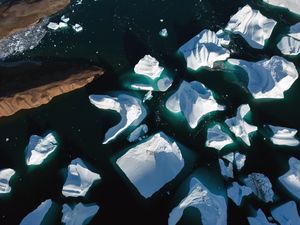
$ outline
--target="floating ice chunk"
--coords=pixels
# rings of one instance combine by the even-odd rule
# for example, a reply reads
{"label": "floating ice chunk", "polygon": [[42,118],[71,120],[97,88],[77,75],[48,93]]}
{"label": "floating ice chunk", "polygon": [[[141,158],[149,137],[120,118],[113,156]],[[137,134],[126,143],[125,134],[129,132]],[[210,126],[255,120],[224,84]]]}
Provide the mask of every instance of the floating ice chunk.
{"label": "floating ice chunk", "polygon": [[266,40],[268,40],[277,22],[275,20],[269,19],[261,14],[259,10],[254,10],[248,5],[246,5],[235,14],[230,19],[225,30],[227,30],[240,35],[244,38],[251,47],[259,49],[263,49]]}
{"label": "floating ice chunk", "polygon": [[137,74],[143,75],[148,77],[154,80],[154,79],[159,78],[164,69],[163,67],[159,66],[159,62],[155,58],[150,55],[146,55],[135,65],[134,70],[134,72]]}
{"label": "floating ice chunk", "polygon": [[69,18],[64,15],[61,17],[61,21],[65,22],[63,23],[68,23],[70,19],[71,18]]}
{"label": "floating ice chunk", "polygon": [[140,138],[141,137],[145,135],[148,131],[148,126],[145,124],[143,124],[141,125],[134,130],[129,136],[128,138],[127,138],[129,142],[134,142]]}
{"label": "floating ice chunk", "polygon": [[67,178],[63,187],[62,194],[67,197],[74,197],[85,196],[89,189],[95,181],[99,180],[101,179],[100,175],[89,170],[85,164],[83,163],[81,159],[77,158],[73,160],[72,160],[71,164],[68,167],[68,174]]}
{"label": "floating ice chunk", "polygon": [[50,208],[53,204],[52,200],[48,199],[40,204],[35,210],[31,212],[25,217],[23,219],[20,224],[21,225],[38,225],[42,224],[43,220]]}
{"label": "floating ice chunk", "polygon": [[285,8],[289,10],[290,12],[295,13],[300,15],[300,1],[298,0],[263,0],[264,2],[269,4],[272,5]]}
{"label": "floating ice chunk", "polygon": [[247,218],[250,225],[277,225],[274,223],[270,223],[267,219],[264,213],[261,209],[258,209],[258,210],[255,217],[249,217]]}
{"label": "floating ice chunk", "polygon": [[66,204],[63,205],[62,213],[63,213],[62,219],[62,223],[66,224],[67,225],[80,225],[87,224],[94,216],[98,211],[99,210],[99,206],[95,204],[90,205],[79,203],[72,207]]}
{"label": "floating ice chunk", "polygon": [[173,209],[169,215],[168,225],[173,225],[177,224],[181,217],[182,217],[183,213],[186,208],[191,207],[198,209],[201,215],[201,220],[203,225],[227,225],[227,206],[225,198],[222,196],[214,194],[196,178],[192,178],[190,182],[190,189],[189,193],[180,203],[177,207]]}
{"label": "floating ice chunk", "polygon": [[168,37],[168,32],[166,28],[163,28],[159,33],[160,36],[165,38]]}
{"label": "floating ice chunk", "polygon": [[219,159],[219,163],[221,171],[222,176],[227,179],[228,178],[232,178],[234,177],[233,172],[233,165],[230,161],[227,167],[222,159]]}
{"label": "floating ice chunk", "polygon": [[107,95],[90,95],[89,98],[90,102],[98,108],[106,110],[111,110],[115,111],[120,114],[121,120],[118,124],[111,128],[106,132],[105,137],[103,144],[106,144],[117,137],[121,133],[130,126],[137,126],[143,121],[147,114],[147,112],[140,100],[132,96],[125,94],[121,94],[116,97],[112,97]]}
{"label": "floating ice chunk", "polygon": [[154,91],[154,88],[153,87],[149,85],[141,84],[135,83],[137,84],[133,84],[130,86],[134,89],[146,91]]}
{"label": "floating ice chunk", "polygon": [[165,76],[167,77],[162,78],[157,81],[157,86],[159,91],[164,92],[166,91],[172,86],[173,80],[172,78]]}
{"label": "floating ice chunk", "polygon": [[206,146],[209,147],[214,148],[218,150],[220,150],[225,147],[225,146],[233,143],[233,141],[229,135],[222,131],[221,126],[218,124],[217,124],[211,128],[208,129],[207,133],[207,137]]}
{"label": "floating ice chunk", "polygon": [[300,22],[296,23],[295,25],[291,26],[289,31],[288,36],[293,37],[295,39],[300,40]]}
{"label": "floating ice chunk", "polygon": [[215,32],[205,29],[193,38],[179,48],[179,52],[183,54],[187,63],[187,67],[193,70],[197,70],[201,67],[206,67],[213,68],[215,62],[220,61],[224,61],[230,57],[230,51],[222,47],[222,44],[226,44],[223,39],[219,39]]}
{"label": "floating ice chunk", "polygon": [[72,26],[72,29],[77,32],[81,32],[83,29],[83,27],[81,25],[77,24],[76,24]]}
{"label": "floating ice chunk", "polygon": [[238,206],[240,206],[243,199],[243,197],[250,195],[252,192],[251,188],[250,188],[246,186],[242,186],[236,182],[233,182],[232,184],[227,190],[228,197]]}
{"label": "floating ice chunk", "polygon": [[281,40],[277,45],[278,49],[285,55],[298,55],[300,52],[300,23],[298,23],[290,27],[289,33],[281,39]]}
{"label": "floating ice chunk", "polygon": [[59,24],[54,22],[50,22],[47,26],[49,29],[53,30],[57,30],[59,28]]}
{"label": "floating ice chunk", "polygon": [[232,152],[228,154],[221,157],[227,160],[232,163],[234,163],[235,158],[234,157],[235,153],[234,155],[234,152]]}
{"label": "floating ice chunk", "polygon": [[245,185],[251,188],[253,192],[258,198],[267,203],[269,202],[273,202],[274,193],[272,189],[272,185],[269,179],[264,175],[260,173],[250,173],[247,178],[244,179],[244,181]]}
{"label": "floating ice chunk", "polygon": [[237,168],[238,172],[239,171],[244,167],[246,159],[246,155],[238,153],[235,153],[235,164]]}
{"label": "floating ice chunk", "polygon": [[11,178],[15,173],[15,170],[8,168],[9,169],[4,169],[0,170],[0,194],[7,193],[9,193],[11,190],[11,186],[10,188],[9,182]]}
{"label": "floating ice chunk", "polygon": [[222,30],[217,31],[216,34],[220,41],[221,45],[227,46],[229,45],[231,40],[230,41],[230,36],[221,29]]}
{"label": "floating ice chunk", "polygon": [[268,125],[268,127],[272,130],[273,134],[273,135],[271,138],[272,143],[276,145],[296,146],[300,144],[299,140],[294,136],[296,135],[298,131],[295,129],[283,127],[277,126]]}
{"label": "floating ice chunk", "polygon": [[37,135],[32,135],[30,138],[29,143],[26,148],[25,152],[25,156],[26,164],[29,165],[38,165],[42,164],[45,159],[53,152],[57,149],[58,145],[58,142],[56,138],[54,133],[49,133],[43,137],[41,137]]}
{"label": "floating ice chunk", "polygon": [[143,99],[143,103],[146,101],[151,100],[153,97],[151,89],[150,91],[149,91],[145,94]]}
{"label": "floating ice chunk", "polygon": [[225,109],[225,107],[217,103],[213,95],[212,91],[207,88],[201,83],[197,81],[193,81],[189,83],[185,81],[183,81],[177,91],[167,100],[166,105],[167,109],[174,113],[182,113],[186,119],[190,127],[193,129],[197,126],[201,118],[205,115],[214,111],[220,111]]}
{"label": "floating ice chunk", "polygon": [[257,129],[257,127],[249,124],[244,120],[244,118],[249,111],[250,113],[250,108],[248,104],[243,104],[245,105],[242,105],[238,108],[236,117],[230,118],[231,119],[226,119],[225,122],[229,127],[229,128],[235,135],[243,140],[246,145],[250,146],[250,143],[249,134],[256,131]]}
{"label": "floating ice chunk", "polygon": [[280,99],[284,98],[284,92],[289,89],[298,77],[298,73],[296,68],[293,63],[288,61],[281,57],[277,56],[273,56],[270,60],[264,60],[256,62],[251,62],[243,60],[233,59],[229,59],[228,62],[234,65],[240,66],[247,72],[249,81],[248,84],[248,89],[254,98],[258,99],[263,98],[271,98]]}
{"label": "floating ice chunk", "polygon": [[146,140],[129,149],[124,155],[117,159],[117,164],[135,187],[136,187],[140,194],[147,198],[151,197],[152,195],[177,176],[184,166],[184,161],[177,143],[172,140],[162,132],[159,132]]}
{"label": "floating ice chunk", "polygon": [[298,199],[300,199],[300,161],[297,159],[293,157],[292,156],[289,160],[289,171],[283,175],[278,178],[279,181],[283,186],[285,188],[294,196]]}
{"label": "floating ice chunk", "polygon": [[298,225],[300,224],[300,220],[298,212],[296,203],[294,201],[290,201],[288,202],[283,204],[279,206],[272,210],[271,209],[271,213],[275,220],[281,225]]}

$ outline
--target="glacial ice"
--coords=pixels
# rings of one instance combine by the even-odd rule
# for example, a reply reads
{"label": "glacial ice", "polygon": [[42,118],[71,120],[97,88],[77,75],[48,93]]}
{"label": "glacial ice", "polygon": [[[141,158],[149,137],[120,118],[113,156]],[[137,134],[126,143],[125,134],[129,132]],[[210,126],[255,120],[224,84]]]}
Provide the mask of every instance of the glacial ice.
{"label": "glacial ice", "polygon": [[145,102],[152,99],[153,97],[151,89],[150,91],[149,91],[144,95],[142,103],[143,102],[144,103]]}
{"label": "glacial ice", "polygon": [[154,80],[154,79],[159,78],[164,69],[163,67],[159,66],[159,62],[155,58],[150,55],[146,55],[135,65],[134,70],[135,73],[138,74],[148,77]]}
{"label": "glacial ice", "polygon": [[[197,70],[201,67],[206,67],[213,68],[215,62],[220,61],[224,61],[230,57],[230,51],[223,47],[223,45],[227,45],[228,41],[223,38],[219,38],[216,33],[210,30],[205,29],[186,43],[179,48],[179,52],[183,54],[187,63],[187,67],[193,70]],[[221,32],[218,33],[222,34]]]}
{"label": "glacial ice", "polygon": [[193,207],[199,210],[201,216],[201,220],[203,225],[227,225],[227,204],[225,198],[222,196],[213,194],[212,192],[197,179],[193,177],[190,182],[190,187],[189,194],[182,200],[178,206],[173,209],[169,215],[168,225],[176,225],[182,216],[185,209],[189,207]]}
{"label": "glacial ice", "polygon": [[134,142],[140,138],[141,137],[145,135],[148,131],[148,126],[146,124],[142,124],[134,130],[128,137],[127,140],[130,142]]}
{"label": "glacial ice", "polygon": [[219,162],[220,170],[222,175],[225,179],[229,178],[233,178],[234,177],[233,172],[233,165],[230,161],[228,165],[229,166],[226,166],[224,160],[220,159],[219,158]]}
{"label": "glacial ice", "polygon": [[291,12],[300,15],[300,1],[298,0],[263,0],[264,2],[274,6],[282,7],[287,9]]}
{"label": "glacial ice", "polygon": [[42,164],[45,159],[53,152],[57,149],[58,145],[58,142],[56,138],[54,133],[49,133],[43,137],[36,135],[32,135],[30,138],[29,143],[26,148],[25,151],[25,156],[26,164],[29,165],[38,165]]}
{"label": "glacial ice", "polygon": [[116,163],[135,187],[136,187],[140,194],[146,198],[150,197],[167,183],[176,177],[184,167],[184,160],[181,154],[181,151],[176,143],[165,134],[163,132],[159,132],[131,148],[123,155],[117,159]]}
{"label": "glacial ice", "polygon": [[50,22],[47,26],[47,28],[48,28],[52,30],[57,30],[59,28],[59,24],[54,22]]}
{"label": "glacial ice", "polygon": [[107,95],[90,95],[89,98],[90,102],[98,108],[106,110],[111,110],[115,111],[120,114],[121,118],[120,122],[118,124],[111,128],[106,132],[103,144],[106,144],[114,139],[126,129],[130,126],[137,126],[143,121],[147,114],[147,112],[141,101],[137,98],[126,94],[121,94],[116,97],[112,97]]}
{"label": "glacial ice", "polygon": [[277,225],[274,223],[270,223],[267,219],[264,213],[261,209],[258,209],[256,213],[256,216],[254,217],[249,217],[247,218],[249,223],[249,225]]}
{"label": "glacial ice", "polygon": [[61,222],[64,224],[69,225],[83,225],[88,223],[94,216],[98,211],[99,210],[99,206],[95,204],[85,204],[79,203],[72,207],[67,204],[64,204],[63,207],[62,212],[63,214]]}
{"label": "glacial ice", "polygon": [[293,63],[288,61],[281,57],[277,56],[273,56],[272,58],[268,60],[266,59],[261,61],[255,62],[251,62],[243,60],[233,59],[229,59],[228,62],[233,65],[236,65],[243,68],[247,73],[249,81],[248,84],[248,89],[254,98],[258,99],[263,98],[271,98],[280,99],[284,98],[284,92],[289,89],[298,77],[298,73],[296,68]]}
{"label": "glacial ice", "polygon": [[246,159],[246,155],[242,154],[238,152],[234,153],[232,152],[228,154],[221,157],[227,160],[236,166],[237,170],[239,171],[244,167]]}
{"label": "glacial ice", "polygon": [[296,135],[298,131],[295,129],[283,127],[277,126],[268,125],[268,126],[271,130],[273,134],[273,135],[271,138],[272,143],[276,145],[296,146],[300,144],[299,140],[294,136]]}
{"label": "glacial ice", "polygon": [[207,130],[207,137],[206,146],[209,147],[214,148],[218,150],[220,150],[226,146],[227,145],[229,145],[233,143],[233,141],[230,136],[223,131],[220,124],[217,124]]}
{"label": "glacial ice", "polygon": [[300,23],[298,23],[290,27],[289,33],[281,39],[279,43],[277,45],[278,49],[285,55],[293,55],[291,56],[298,55],[300,52]]}
{"label": "glacial ice", "polygon": [[100,175],[89,170],[82,160],[78,158],[72,160],[71,164],[68,167],[68,173],[67,178],[64,185],[63,184],[62,194],[67,197],[74,197],[85,196],[89,189],[93,184],[96,181],[101,179]]}
{"label": "glacial ice", "polygon": [[186,119],[189,125],[192,129],[196,128],[196,127],[203,116],[214,111],[220,111],[225,109],[225,107],[217,103],[213,95],[212,91],[207,88],[201,83],[197,81],[193,81],[189,83],[190,82],[183,81],[177,91],[167,100],[166,105],[167,109],[174,113],[182,113]]}
{"label": "glacial ice", "polygon": [[288,202],[283,204],[279,206],[272,210],[271,209],[271,213],[274,219],[281,225],[298,225],[300,224],[300,220],[298,212],[296,203],[294,201],[290,201]]}
{"label": "glacial ice", "polygon": [[234,15],[230,19],[225,30],[227,30],[240,35],[244,38],[251,47],[259,49],[263,49],[264,47],[265,41],[269,39],[275,26],[277,22],[262,15],[259,10],[253,10],[248,4],[242,8]]}
{"label": "glacial ice", "polygon": [[244,197],[250,195],[252,192],[251,188],[250,188],[246,186],[242,186],[236,182],[233,182],[232,184],[227,190],[228,197],[238,206],[240,206],[242,202],[243,198]]}
{"label": "glacial ice", "polygon": [[9,182],[11,178],[15,173],[15,170],[8,168],[9,169],[4,169],[0,170],[0,194],[1,194],[9,193],[11,190],[11,186],[10,188]]}
{"label": "glacial ice", "polygon": [[173,79],[167,76],[165,77],[164,77],[158,80],[157,83],[158,91],[164,92],[168,90],[172,85],[173,83]]}

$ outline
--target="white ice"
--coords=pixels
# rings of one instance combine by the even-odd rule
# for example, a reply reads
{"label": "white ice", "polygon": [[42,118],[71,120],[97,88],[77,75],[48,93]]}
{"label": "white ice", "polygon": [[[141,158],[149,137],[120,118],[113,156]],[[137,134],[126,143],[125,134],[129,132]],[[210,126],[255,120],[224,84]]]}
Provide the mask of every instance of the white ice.
{"label": "white ice", "polygon": [[135,65],[134,70],[135,73],[141,75],[148,77],[154,80],[154,79],[159,78],[164,69],[163,67],[159,66],[159,62],[155,58],[150,55],[146,55]]}
{"label": "white ice", "polygon": [[283,127],[277,126],[268,125],[268,126],[271,130],[273,134],[273,135],[271,138],[272,143],[276,145],[295,146],[299,145],[299,140],[294,136],[296,135],[298,131],[295,129]]}
{"label": "white ice", "polygon": [[223,131],[220,125],[221,124],[217,124],[207,130],[207,137],[206,146],[209,147],[214,148],[218,150],[220,150],[226,146],[232,144],[233,142],[233,141],[230,136]]}
{"label": "white ice", "polygon": [[1,194],[9,193],[11,190],[11,186],[10,188],[9,182],[11,178],[15,173],[15,170],[8,168],[6,169],[4,169],[0,170],[0,194]]}
{"label": "white ice", "polygon": [[262,0],[265,2],[271,5],[285,8],[289,10],[290,12],[295,13],[300,15],[300,0]]}
{"label": "white ice", "polygon": [[294,56],[299,54],[300,52],[300,23],[298,23],[290,27],[289,33],[281,39],[279,43],[277,45],[278,49],[285,55],[289,55]]}

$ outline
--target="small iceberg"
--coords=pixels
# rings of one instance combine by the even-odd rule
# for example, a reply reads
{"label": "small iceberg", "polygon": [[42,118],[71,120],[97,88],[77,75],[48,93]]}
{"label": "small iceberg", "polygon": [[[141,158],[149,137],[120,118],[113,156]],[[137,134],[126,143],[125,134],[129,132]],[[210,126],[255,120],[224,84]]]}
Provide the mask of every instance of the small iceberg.
{"label": "small iceberg", "polygon": [[146,55],[135,65],[134,70],[135,73],[138,74],[148,77],[154,80],[154,79],[159,78],[164,69],[163,67],[159,66],[159,62],[153,57],[150,55]]}
{"label": "small iceberg", "polygon": [[168,37],[168,32],[166,28],[163,28],[159,33],[160,36],[165,38]]}
{"label": "small iceberg", "polygon": [[250,188],[246,186],[242,186],[236,182],[233,182],[232,184],[227,190],[228,197],[238,206],[240,206],[244,197],[247,196],[249,196],[252,192],[251,188]]}
{"label": "small iceberg", "polygon": [[10,188],[9,182],[11,178],[15,173],[15,170],[8,168],[9,169],[4,169],[0,170],[0,194],[1,194],[9,193],[11,190],[11,186]]}
{"label": "small iceberg", "polygon": [[298,225],[300,224],[300,220],[298,212],[296,203],[294,201],[290,201],[288,202],[283,204],[271,210],[271,213],[274,219],[281,225]]}
{"label": "small iceberg", "polygon": [[50,132],[52,133],[49,133],[43,137],[36,135],[32,135],[30,138],[29,143],[26,148],[25,152],[25,156],[26,164],[29,165],[38,165],[42,164],[45,159],[53,152],[57,149],[58,145],[58,141],[54,132]]}
{"label": "small iceberg", "polygon": [[242,8],[234,15],[230,19],[225,29],[234,33],[242,36],[252,48],[260,49],[264,48],[265,41],[269,39],[275,26],[277,23],[275,20],[269,19],[261,14],[259,10],[253,10],[248,4]]}
{"label": "small iceberg", "polygon": [[225,160],[219,159],[220,173],[221,171],[222,176],[226,179],[230,178],[234,178],[233,171],[233,165],[230,161],[226,167],[226,165],[224,161]]}
{"label": "small iceberg", "polygon": [[273,202],[274,194],[272,187],[272,185],[268,177],[267,178],[264,174],[258,173],[252,173],[248,175],[248,177],[243,180],[244,184],[250,188],[251,188],[253,192],[258,198],[266,203],[271,202]]}
{"label": "small iceberg", "polygon": [[241,105],[237,110],[237,112],[236,117],[230,118],[231,119],[226,119],[225,122],[229,127],[229,128],[236,136],[243,140],[244,143],[249,146],[251,145],[250,142],[249,135],[254,132],[257,131],[257,127],[249,124],[244,120],[244,117],[250,112],[250,108],[248,104],[243,104],[245,105]]}
{"label": "small iceberg", "polygon": [[144,95],[143,99],[142,103],[143,101],[143,103],[152,99],[153,97],[152,91],[150,90]]}
{"label": "small iceberg", "polygon": [[71,164],[68,167],[68,173],[67,178],[64,185],[63,184],[62,194],[66,197],[74,197],[85,196],[89,189],[93,184],[96,181],[101,179],[100,175],[89,170],[82,160],[78,158],[72,160]]}
{"label": "small iceberg", "polygon": [[264,2],[274,6],[281,7],[288,9],[289,11],[293,13],[298,14],[300,15],[300,1],[298,0],[263,0]]}
{"label": "small iceberg", "polygon": [[31,212],[25,217],[23,219],[20,224],[21,225],[38,225],[42,224],[44,218],[49,210],[53,204],[52,200],[48,199],[40,204],[35,210]]}
{"label": "small iceberg", "polygon": [[218,61],[224,61],[230,57],[230,51],[223,47],[223,45],[228,45],[228,39],[224,39],[223,32],[218,33],[223,36],[219,38],[217,34],[210,30],[205,29],[186,43],[179,48],[179,52],[182,53],[187,63],[187,67],[193,70],[197,70],[202,67],[214,68],[214,63]]}
{"label": "small iceberg", "polygon": [[220,124],[217,124],[207,130],[207,137],[206,146],[212,148],[214,148],[220,151],[222,149],[226,146],[231,144],[234,143],[231,137],[223,131]]}
{"label": "small iceberg", "polygon": [[226,200],[223,196],[214,194],[205,186],[197,179],[193,177],[190,182],[190,189],[188,195],[181,201],[177,207],[173,209],[169,215],[168,225],[174,225],[178,223],[182,217],[183,213],[186,208],[191,207],[198,209],[201,215],[201,220],[203,225],[227,225],[227,205]]}
{"label": "small iceberg", "polygon": [[176,143],[163,132],[160,132],[131,148],[123,155],[117,159],[116,163],[131,182],[136,187],[140,194],[146,198],[150,197],[165,185],[176,177],[184,167],[184,160],[182,156],[181,151]]}
{"label": "small iceberg", "polygon": [[72,26],[72,29],[76,32],[80,32],[84,29],[83,28],[81,25],[77,24],[76,24]]}
{"label": "small iceberg", "polygon": [[209,113],[216,111],[221,111],[225,109],[225,107],[217,103],[213,95],[212,91],[207,88],[201,83],[197,81],[193,81],[189,83],[190,82],[183,81],[177,91],[171,96],[169,98],[166,103],[166,106],[168,110],[174,113],[182,113],[186,119],[189,125],[192,129],[196,128],[196,127],[203,116]]}
{"label": "small iceberg", "polygon": [[126,94],[121,94],[116,97],[112,97],[107,95],[90,95],[89,98],[90,102],[98,108],[106,110],[111,110],[115,111],[120,114],[121,119],[119,123],[107,131],[104,139],[103,144],[106,144],[114,139],[125,130],[130,126],[137,126],[143,121],[147,114],[147,112],[141,101],[137,98]]}
{"label": "small iceberg", "polygon": [[130,142],[134,142],[138,140],[144,136],[148,131],[148,126],[145,124],[143,124],[138,127],[128,136],[127,140]]}
{"label": "small iceberg", "polygon": [[98,211],[99,210],[99,206],[95,204],[85,204],[79,203],[72,207],[67,204],[64,204],[63,207],[62,212],[63,214],[61,222],[64,224],[69,225],[81,225],[88,224],[89,222],[95,215]]}
{"label": "small iceberg", "polygon": [[[247,218],[249,223],[249,225],[277,225],[274,223],[270,223],[267,219],[264,213],[261,209],[258,209],[256,213],[256,216],[254,217],[249,217]],[[286,223],[285,225],[287,225]]]}
{"label": "small iceberg", "polygon": [[[289,34],[288,32],[287,36],[284,36],[277,45],[278,49],[283,53],[281,54],[294,56],[299,54],[300,52],[300,23],[298,23],[290,27]],[[300,7],[300,2],[299,5]]]}
{"label": "small iceberg", "polygon": [[233,65],[241,67],[246,71],[249,80],[248,85],[248,89],[255,99],[268,98],[280,99],[284,98],[284,92],[289,89],[298,77],[298,73],[296,68],[293,63],[288,61],[281,57],[277,56],[273,56],[272,58],[268,60],[266,59],[261,61],[255,62],[251,62],[243,60],[235,59],[229,59],[228,62]]}
{"label": "small iceberg", "polygon": [[47,28],[52,30],[56,30],[68,27],[68,24],[64,22],[54,23],[56,22],[50,22],[47,26]]}
{"label": "small iceberg", "polygon": [[268,126],[271,130],[273,134],[273,136],[269,139],[271,140],[273,144],[278,145],[292,146],[296,146],[300,144],[299,140],[294,136],[296,135],[298,131],[295,129],[277,126],[268,125]]}
{"label": "small iceberg", "polygon": [[244,167],[246,159],[246,155],[242,154],[238,152],[234,153],[232,152],[228,154],[223,156],[222,158],[223,158],[227,160],[231,163],[236,166],[237,170],[239,171]]}
{"label": "small iceberg", "polygon": [[300,161],[297,159],[293,157],[292,156],[289,160],[289,168],[288,172],[278,178],[279,181],[286,190],[288,190],[288,192],[299,200],[300,200]]}

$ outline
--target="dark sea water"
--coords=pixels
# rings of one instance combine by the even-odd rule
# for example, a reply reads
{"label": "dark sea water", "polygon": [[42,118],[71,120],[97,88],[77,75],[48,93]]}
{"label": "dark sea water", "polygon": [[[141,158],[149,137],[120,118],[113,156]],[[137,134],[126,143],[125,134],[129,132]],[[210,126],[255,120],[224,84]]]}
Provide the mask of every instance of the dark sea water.
{"label": "dark sea water", "polygon": [[[84,31],[76,33],[71,29],[49,32],[38,47],[23,54],[5,60],[10,63],[17,60],[57,60],[96,64],[104,68],[106,72],[104,76],[84,88],[56,98],[47,105],[34,109],[20,112],[8,118],[0,118],[0,168],[14,168],[17,174],[11,180],[11,194],[0,196],[0,224],[7,225],[19,224],[23,217],[33,210],[44,200],[53,199],[58,205],[58,209],[50,214],[46,224],[60,224],[61,215],[59,205],[65,203],[97,203],[101,208],[89,224],[122,225],[163,225],[167,223],[169,213],[178,203],[187,191],[184,181],[196,171],[207,170],[217,179],[221,179],[218,164],[218,151],[204,147],[207,125],[213,121],[223,122],[227,118],[232,117],[240,104],[249,103],[252,111],[252,123],[259,127],[257,134],[253,136],[251,147],[236,145],[228,149],[242,152],[247,154],[246,164],[238,177],[242,177],[251,172],[261,172],[269,177],[278,200],[271,204],[265,204],[251,197],[240,209],[228,200],[228,224],[238,225],[247,223],[246,217],[250,215],[252,209],[262,208],[268,217],[270,207],[293,198],[280,188],[277,178],[288,170],[288,160],[290,156],[300,158],[300,148],[277,147],[264,140],[262,130],[264,123],[300,129],[300,79],[285,93],[285,100],[253,100],[238,83],[237,75],[242,75],[242,71],[224,64],[224,70],[214,71],[203,69],[197,72],[192,72],[186,69],[185,60],[176,52],[180,46],[205,28],[215,31],[225,27],[231,15],[237,12],[238,8],[248,4],[259,10],[266,16],[274,19],[278,22],[264,50],[254,50],[239,36],[233,34],[231,47],[235,52],[232,57],[256,61],[281,54],[275,46],[289,26],[299,22],[300,18],[284,10],[265,5],[261,1],[229,0],[103,0],[84,0],[78,5],[76,1],[49,21],[58,22],[63,14],[70,18],[70,22],[82,25]],[[183,172],[170,184],[152,198],[145,200],[138,193],[116,169],[115,158],[132,145],[126,141],[129,130],[108,145],[102,144],[105,132],[119,120],[118,115],[108,111],[99,110],[88,101],[89,94],[109,94],[118,91],[124,91],[142,97],[146,92],[129,90],[124,83],[124,77],[145,54],[150,54],[158,59],[175,79],[174,85],[165,93],[154,93],[154,98],[146,103],[149,113],[144,122],[149,126],[149,134],[163,131],[186,147],[186,166]],[[219,103],[226,105],[226,111],[207,116],[194,130],[190,129],[186,121],[168,112],[165,106],[165,101],[177,88],[183,79],[200,81],[217,94]],[[92,186],[86,197],[73,199],[62,197],[61,192],[65,179],[67,166],[75,157],[80,157],[102,176],[101,181]],[[24,150],[31,134],[42,134],[50,129],[56,131],[60,137],[60,148],[41,165],[33,168],[27,167],[24,158]],[[180,224],[200,224],[200,214],[193,208],[186,210]],[[158,33],[162,28],[168,28],[168,38],[162,38]],[[299,67],[300,63],[299,57],[285,57]]]}

